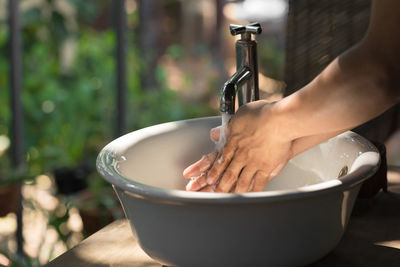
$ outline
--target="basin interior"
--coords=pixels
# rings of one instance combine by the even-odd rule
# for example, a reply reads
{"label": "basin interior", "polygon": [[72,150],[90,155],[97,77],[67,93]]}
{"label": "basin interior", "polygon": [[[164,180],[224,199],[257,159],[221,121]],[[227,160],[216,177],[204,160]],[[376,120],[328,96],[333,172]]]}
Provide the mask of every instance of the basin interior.
{"label": "basin interior", "polygon": [[[214,151],[215,145],[209,138],[209,130],[221,123],[220,116],[208,118],[167,123],[154,126],[130,133],[114,141],[113,148],[113,153],[116,159],[114,167],[123,177],[138,183],[165,189],[183,190],[188,180],[182,176],[183,170],[189,165],[199,159],[202,155]],[[331,139],[306,151],[292,159],[280,173],[280,174],[267,184],[265,191],[293,189],[324,182],[334,179],[338,179],[339,174],[346,168],[351,172],[353,163],[362,153],[373,150],[369,143],[359,136],[351,132],[347,132]]]}

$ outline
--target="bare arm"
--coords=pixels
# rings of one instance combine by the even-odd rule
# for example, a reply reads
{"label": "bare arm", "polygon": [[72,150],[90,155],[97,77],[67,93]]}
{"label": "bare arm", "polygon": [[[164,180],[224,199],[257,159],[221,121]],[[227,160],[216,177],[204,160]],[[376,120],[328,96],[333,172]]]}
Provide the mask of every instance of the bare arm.
{"label": "bare arm", "polygon": [[295,138],[348,128],[352,128],[375,117],[383,112],[398,101],[400,91],[397,87],[400,81],[400,52],[400,32],[398,28],[400,24],[400,2],[396,0],[378,0],[373,2],[370,25],[367,35],[359,44],[336,59],[319,75],[309,84],[297,92],[282,100],[277,106],[292,130]]}
{"label": "bare arm", "polygon": [[370,26],[367,35],[359,44],[337,58],[319,75],[310,83],[302,89],[274,104],[269,104],[264,101],[253,102],[240,108],[229,124],[229,135],[222,153],[222,160],[209,162],[202,160],[190,167],[185,173],[185,177],[196,176],[199,169],[208,169],[207,175],[202,178],[201,185],[208,184],[212,185],[219,181],[217,191],[228,192],[233,190],[238,193],[250,190],[259,191],[263,190],[267,182],[277,174],[291,157],[339,133],[363,123],[379,115],[399,100],[400,91],[396,87],[400,81],[400,68],[398,63],[400,59],[400,33],[397,28],[400,23],[400,0],[377,0],[373,2]]}

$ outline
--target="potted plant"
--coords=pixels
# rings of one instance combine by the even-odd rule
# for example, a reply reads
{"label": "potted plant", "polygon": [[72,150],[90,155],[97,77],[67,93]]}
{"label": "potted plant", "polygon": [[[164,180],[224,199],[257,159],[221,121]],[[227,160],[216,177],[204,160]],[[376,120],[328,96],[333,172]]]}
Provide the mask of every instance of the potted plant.
{"label": "potted plant", "polygon": [[106,182],[94,172],[90,175],[87,189],[74,196],[74,202],[79,211],[83,224],[84,233],[87,235],[91,235],[99,230],[103,227],[115,220],[123,217],[123,212],[118,200],[110,184]]}
{"label": "potted plant", "polygon": [[10,143],[8,137],[4,135],[0,135],[0,217],[6,216],[10,212],[16,213],[18,208],[19,191],[20,183],[30,178],[26,169],[22,165],[18,168],[14,169],[11,167],[11,163],[8,154],[6,151],[8,148]]}

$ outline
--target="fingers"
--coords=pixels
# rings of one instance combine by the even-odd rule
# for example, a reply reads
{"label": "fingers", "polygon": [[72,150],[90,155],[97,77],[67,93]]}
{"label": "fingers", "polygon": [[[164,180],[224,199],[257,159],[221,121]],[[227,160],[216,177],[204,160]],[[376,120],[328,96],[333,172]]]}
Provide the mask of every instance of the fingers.
{"label": "fingers", "polygon": [[237,161],[238,160],[233,160],[230,164],[229,166],[224,172],[219,182],[217,187],[216,192],[230,192],[232,188],[236,183],[243,166],[242,163]]}
{"label": "fingers", "polygon": [[249,167],[246,167],[242,170],[240,170],[240,164],[232,164],[232,163],[223,174],[221,179],[218,185],[214,184],[209,185],[206,179],[206,175],[201,176],[195,180],[189,182],[186,187],[186,190],[190,191],[211,192],[218,192],[225,193],[229,192],[236,193],[243,193],[251,191],[258,192],[264,191],[266,184],[282,170],[286,163],[279,164],[269,175],[263,171],[257,171],[253,168]]}
{"label": "fingers", "polygon": [[[236,147],[232,141],[230,141],[224,148],[221,156],[217,159],[215,161],[213,165],[209,170],[207,174],[207,183],[211,185],[211,184],[215,184],[219,179],[226,168],[227,168],[231,161],[235,152]],[[240,167],[239,172],[240,170],[243,167]]]}
{"label": "fingers", "polygon": [[287,163],[287,161],[283,162],[277,165],[279,166],[275,167],[275,170],[274,168],[272,172],[271,172],[269,176],[270,176],[269,179],[271,179],[278,175],[279,173],[284,167]]}
{"label": "fingers", "polygon": [[247,192],[251,190],[252,183],[254,175],[256,172],[253,168],[245,167],[240,174],[239,178],[237,181],[236,186],[234,192],[237,193],[242,193]]}
{"label": "fingers", "polygon": [[351,129],[342,129],[342,130],[331,132],[319,134],[308,136],[301,137],[294,140],[292,148],[292,153],[291,157],[293,157],[310,148],[337,135]]}
{"label": "fingers", "polygon": [[186,178],[190,178],[197,177],[204,173],[210,168],[212,164],[215,160],[219,152],[215,151],[211,153],[203,156],[200,160],[186,168],[183,172],[183,176]]}
{"label": "fingers", "polygon": [[191,180],[186,186],[186,190],[189,191],[208,192],[215,192],[216,186],[217,185],[209,185],[206,183],[205,176],[202,176],[194,180]]}
{"label": "fingers", "polygon": [[257,171],[256,175],[254,176],[254,180],[253,191],[255,192],[259,192],[264,191],[266,185],[269,180],[269,175],[266,173],[262,171]]}
{"label": "fingers", "polygon": [[190,181],[186,186],[186,190],[189,191],[197,191],[203,188],[208,185],[206,181],[205,175],[203,175],[200,177]]}
{"label": "fingers", "polygon": [[221,126],[219,126],[210,130],[210,137],[212,141],[217,142],[219,141],[220,133]]}
{"label": "fingers", "polygon": [[200,190],[198,191],[201,192],[215,192],[216,186],[217,185],[208,185],[206,186]]}

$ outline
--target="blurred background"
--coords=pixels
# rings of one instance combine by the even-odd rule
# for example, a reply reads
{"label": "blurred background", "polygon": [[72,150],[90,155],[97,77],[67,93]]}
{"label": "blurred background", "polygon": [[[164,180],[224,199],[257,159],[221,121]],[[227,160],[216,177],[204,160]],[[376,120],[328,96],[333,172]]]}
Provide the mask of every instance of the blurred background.
{"label": "blurred background", "polygon": [[[103,146],[121,134],[164,122],[205,116],[218,115],[219,89],[235,70],[234,37],[229,34],[229,23],[245,24],[257,21],[261,23],[263,31],[257,38],[261,97],[273,101],[282,98],[284,87],[285,25],[288,8],[287,0],[251,0],[243,1],[207,0],[19,0],[21,50],[21,83],[22,127],[19,131],[22,137],[21,160],[16,164],[12,154],[12,113],[11,57],[8,3],[14,1],[0,0],[0,265],[27,266],[40,266],[59,255],[113,220],[124,217],[110,185],[103,181],[95,170],[96,156]],[[118,32],[122,28],[125,47],[118,63]],[[126,106],[119,107],[117,92],[121,86],[126,89],[123,99]],[[21,183],[22,209],[18,210],[18,196]],[[124,65],[122,78],[120,69],[118,64]],[[121,17],[121,5],[126,15]],[[17,251],[25,255],[17,258]]]}

